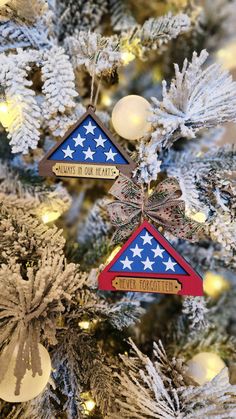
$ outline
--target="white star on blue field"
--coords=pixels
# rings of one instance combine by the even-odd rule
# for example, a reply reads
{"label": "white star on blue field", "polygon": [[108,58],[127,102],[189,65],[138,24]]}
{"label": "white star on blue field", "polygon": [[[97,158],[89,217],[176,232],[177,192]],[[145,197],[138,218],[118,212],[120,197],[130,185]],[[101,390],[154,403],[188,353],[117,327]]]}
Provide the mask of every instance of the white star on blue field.
{"label": "white star on blue field", "polygon": [[177,274],[188,275],[185,271],[169,253],[160,245],[155,237],[145,228],[143,229],[111,267],[108,271],[119,272],[128,272],[166,274]]}
{"label": "white star on blue field", "polygon": [[48,159],[53,160],[71,162],[113,164],[129,164],[108,137],[91,116],[88,116],[69,136],[56,150]]}

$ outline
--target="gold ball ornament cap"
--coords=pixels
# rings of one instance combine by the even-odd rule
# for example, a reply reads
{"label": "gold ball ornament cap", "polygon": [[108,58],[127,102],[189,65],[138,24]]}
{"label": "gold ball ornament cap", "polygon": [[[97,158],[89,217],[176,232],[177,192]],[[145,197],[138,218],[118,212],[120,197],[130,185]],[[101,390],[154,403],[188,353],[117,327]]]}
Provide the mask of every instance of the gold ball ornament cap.
{"label": "gold ball ornament cap", "polygon": [[116,104],[113,109],[112,116],[112,123],[115,130],[120,136],[126,139],[131,140],[137,140],[144,136],[151,128],[151,123],[147,121],[150,115],[150,111],[151,107],[148,101],[144,98],[140,96],[136,95],[128,95],[119,100]]}
{"label": "gold ball ornament cap", "polygon": [[45,388],[49,380],[51,372],[51,360],[48,352],[43,345],[39,344],[39,351],[41,362],[42,371],[42,375],[40,377],[37,373],[33,378],[32,374],[32,370],[28,370],[22,380],[20,388],[20,395],[15,395],[16,382],[16,378],[14,374],[14,371],[16,363],[17,350],[14,351],[10,364],[2,381],[0,381],[0,398],[7,402],[14,403],[21,402],[25,402],[33,399],[39,395]]}

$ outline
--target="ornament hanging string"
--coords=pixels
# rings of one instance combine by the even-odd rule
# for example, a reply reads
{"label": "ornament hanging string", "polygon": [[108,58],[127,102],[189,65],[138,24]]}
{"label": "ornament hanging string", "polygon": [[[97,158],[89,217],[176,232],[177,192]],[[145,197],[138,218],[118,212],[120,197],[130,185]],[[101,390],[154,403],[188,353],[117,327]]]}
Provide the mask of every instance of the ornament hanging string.
{"label": "ornament hanging string", "polygon": [[96,94],[94,95],[95,77],[95,65],[93,68],[91,84],[90,101],[89,106],[95,109],[96,109],[96,107],[100,90],[101,84],[101,77],[98,82]]}

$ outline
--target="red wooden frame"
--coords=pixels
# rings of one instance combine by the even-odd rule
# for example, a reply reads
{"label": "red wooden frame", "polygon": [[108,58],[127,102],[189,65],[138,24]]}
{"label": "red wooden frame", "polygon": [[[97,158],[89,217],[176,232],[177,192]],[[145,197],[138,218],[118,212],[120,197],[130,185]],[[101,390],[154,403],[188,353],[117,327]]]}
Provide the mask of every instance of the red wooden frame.
{"label": "red wooden frame", "polygon": [[[146,221],[144,221],[136,231],[131,236],[112,260],[101,273],[98,278],[100,290],[118,291],[112,286],[112,280],[117,277],[136,277],[140,278],[173,279],[178,280],[181,285],[181,291],[178,292],[179,295],[203,296],[203,280],[194,270],[189,264],[174,248],[162,235],[159,231]],[[183,275],[174,273],[167,273],[163,274],[151,273],[121,272],[109,271],[111,267],[144,228],[146,228],[154,237],[178,263],[182,268],[186,271],[187,275]]]}

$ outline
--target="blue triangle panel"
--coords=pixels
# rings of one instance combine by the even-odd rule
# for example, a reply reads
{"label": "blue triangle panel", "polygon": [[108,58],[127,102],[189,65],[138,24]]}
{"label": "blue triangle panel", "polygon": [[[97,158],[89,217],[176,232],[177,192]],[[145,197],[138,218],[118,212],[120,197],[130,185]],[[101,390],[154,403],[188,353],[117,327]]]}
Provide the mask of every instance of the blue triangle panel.
{"label": "blue triangle panel", "polygon": [[184,269],[179,264],[168,252],[164,247],[160,245],[155,237],[145,228],[144,228],[124,251],[111,267],[108,271],[115,272],[128,272],[148,274],[148,273],[159,274],[173,274],[188,275]]}
{"label": "blue triangle panel", "polygon": [[54,152],[49,158],[49,160],[64,161],[74,163],[72,162],[103,164],[129,164],[119,151],[93,118],[89,114],[83,121]]}

